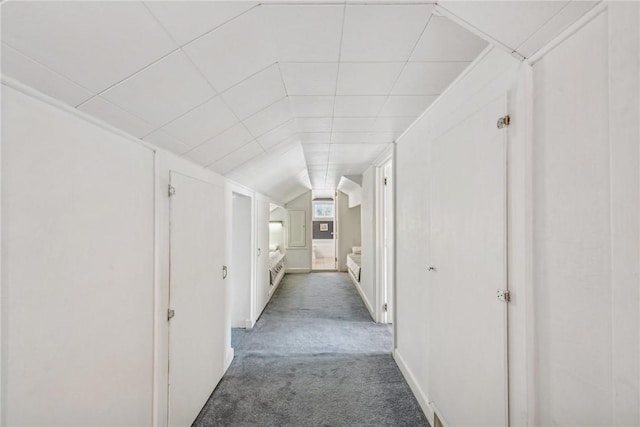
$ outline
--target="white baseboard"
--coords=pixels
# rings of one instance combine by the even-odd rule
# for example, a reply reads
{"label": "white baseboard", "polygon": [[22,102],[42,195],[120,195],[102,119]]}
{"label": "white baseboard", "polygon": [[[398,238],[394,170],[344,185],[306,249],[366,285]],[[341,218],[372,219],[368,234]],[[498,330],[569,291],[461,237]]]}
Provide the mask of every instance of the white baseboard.
{"label": "white baseboard", "polygon": [[310,273],[311,271],[310,269],[304,268],[287,268],[285,271],[285,273],[290,274],[301,274]]}
{"label": "white baseboard", "polygon": [[419,404],[424,413],[429,421],[430,425],[434,426],[434,413],[429,404],[429,400],[418,384],[414,376],[411,372],[405,361],[396,347],[393,353],[393,357]]}
{"label": "white baseboard", "polygon": [[361,287],[360,283],[356,280],[354,275],[349,271],[348,272],[349,276],[354,284],[366,307],[369,312],[371,317],[374,321],[375,322],[376,320],[375,313],[372,306]]}
{"label": "white baseboard", "polygon": [[228,369],[233,360],[234,356],[234,349],[232,348],[230,348],[226,355],[225,360],[224,366],[224,370],[225,374]]}
{"label": "white baseboard", "polygon": [[246,319],[245,322],[245,328],[248,329],[252,329],[255,323],[255,321],[251,319]]}

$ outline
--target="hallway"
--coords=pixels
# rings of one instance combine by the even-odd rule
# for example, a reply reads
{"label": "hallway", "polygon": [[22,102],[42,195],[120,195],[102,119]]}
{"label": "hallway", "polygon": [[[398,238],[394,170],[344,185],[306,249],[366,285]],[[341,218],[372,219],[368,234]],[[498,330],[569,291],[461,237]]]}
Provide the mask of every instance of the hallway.
{"label": "hallway", "polygon": [[391,356],[392,337],[390,325],[377,324],[371,321],[369,314],[347,274],[343,273],[288,274],[252,330],[235,329],[233,333],[234,361],[195,422],[195,426],[426,426],[428,422]]}

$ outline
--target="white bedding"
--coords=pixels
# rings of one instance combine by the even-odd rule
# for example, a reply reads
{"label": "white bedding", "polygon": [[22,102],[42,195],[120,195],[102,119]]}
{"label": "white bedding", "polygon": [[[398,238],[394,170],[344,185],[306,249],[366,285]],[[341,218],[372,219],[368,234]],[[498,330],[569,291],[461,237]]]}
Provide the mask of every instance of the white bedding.
{"label": "white bedding", "polygon": [[347,260],[346,264],[348,268],[357,280],[358,282],[360,281],[361,263],[361,254],[352,254],[347,254]]}
{"label": "white bedding", "polygon": [[274,251],[269,253],[269,263],[270,281],[272,285],[276,284],[274,283],[278,274],[285,266],[284,261],[284,254],[279,251]]}

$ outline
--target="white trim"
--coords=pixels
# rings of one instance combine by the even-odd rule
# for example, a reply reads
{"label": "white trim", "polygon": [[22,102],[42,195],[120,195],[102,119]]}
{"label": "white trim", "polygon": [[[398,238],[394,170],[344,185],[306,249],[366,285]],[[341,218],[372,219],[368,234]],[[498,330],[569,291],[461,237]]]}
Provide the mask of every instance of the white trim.
{"label": "white trim", "polygon": [[73,107],[57,99],[43,93],[14,79],[3,74],[0,74],[0,80],[2,85],[6,86],[45,103],[57,109],[73,115],[85,121],[142,146],[155,152],[161,149],[156,146],[142,140],[95,117]]}
{"label": "white trim", "polygon": [[554,38],[548,43],[537,51],[526,60],[532,66],[537,62],[543,58],[570,37],[601,14],[607,10],[608,6],[607,1],[603,1],[594,7]]}
{"label": "white trim", "polygon": [[392,353],[394,359],[420,406],[432,427],[434,424],[434,412],[429,403],[429,400],[427,396],[420,387],[415,377],[409,368],[406,362],[397,348]]}
{"label": "white trim", "polygon": [[376,158],[373,162],[372,164],[375,166],[380,166],[386,163],[392,158],[394,150],[393,148],[394,144],[389,144],[389,146],[382,151]]}
{"label": "white trim", "polygon": [[231,347],[227,352],[225,359],[224,365],[223,376],[227,371],[234,358],[235,353],[233,348]]}
{"label": "white trim", "polygon": [[467,21],[463,19],[439,4],[435,5],[434,12],[449,19],[472,33],[488,42],[490,44],[503,50],[518,60],[521,61],[526,58],[517,51],[517,50],[508,46],[484,32]]}
{"label": "white trim", "polygon": [[369,313],[372,319],[375,321],[375,313],[361,286],[359,280],[358,282],[352,272],[348,269],[347,268],[347,272],[357,290]]}

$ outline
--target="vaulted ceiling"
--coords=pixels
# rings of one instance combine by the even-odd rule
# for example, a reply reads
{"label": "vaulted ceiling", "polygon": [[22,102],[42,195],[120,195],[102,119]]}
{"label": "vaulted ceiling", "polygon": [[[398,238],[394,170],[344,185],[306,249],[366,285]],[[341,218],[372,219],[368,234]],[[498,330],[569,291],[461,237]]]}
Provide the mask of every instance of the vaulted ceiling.
{"label": "vaulted ceiling", "polygon": [[488,44],[482,37],[527,57],[595,3],[589,2],[550,1],[546,2],[495,2],[380,2],[376,1],[286,2],[104,2],[9,2],[2,4],[2,73],[46,93],[135,136],[166,149],[284,202],[311,188],[332,193],[342,175],[360,174],[412,123]]}

